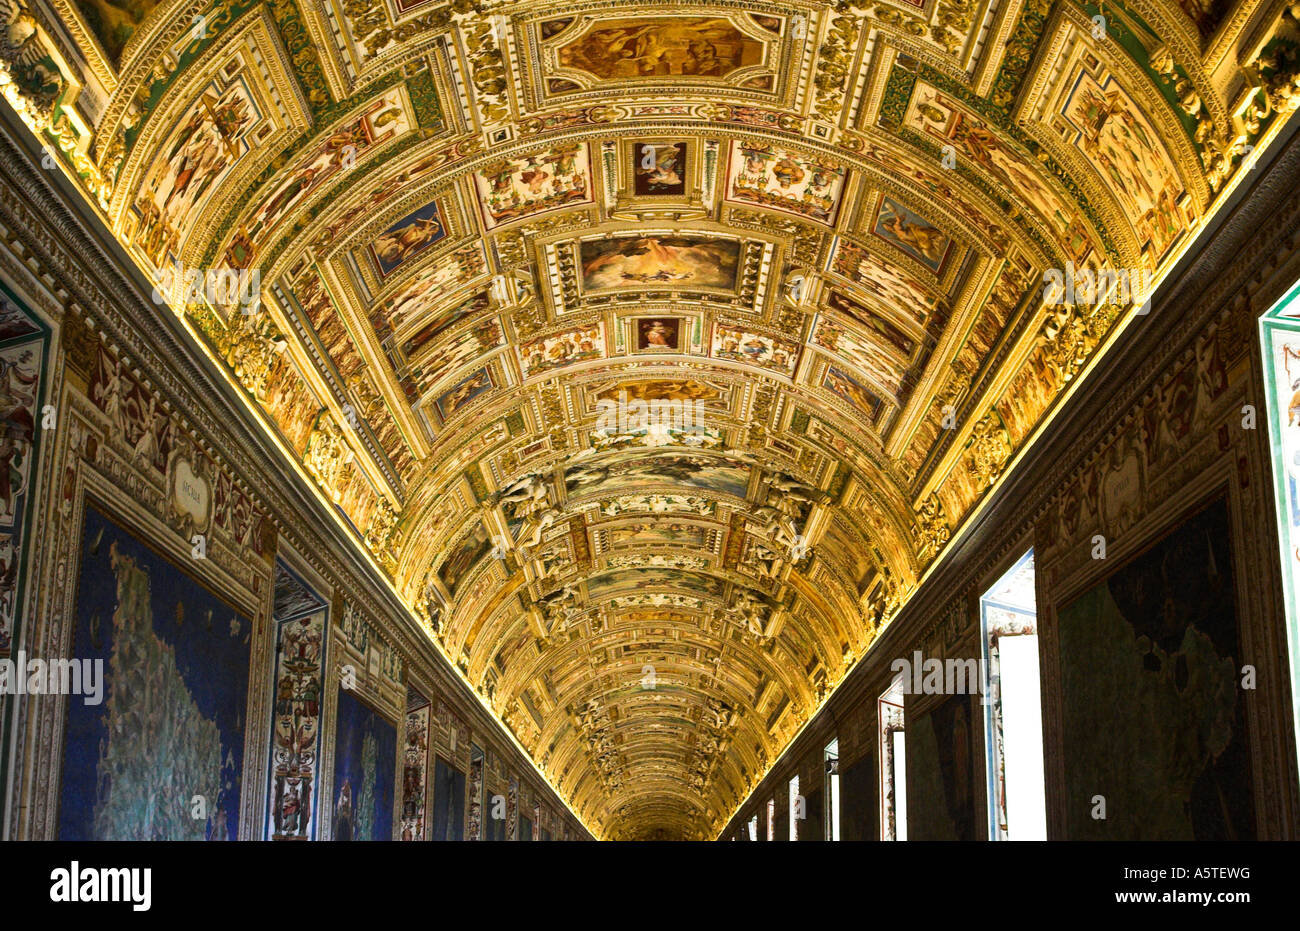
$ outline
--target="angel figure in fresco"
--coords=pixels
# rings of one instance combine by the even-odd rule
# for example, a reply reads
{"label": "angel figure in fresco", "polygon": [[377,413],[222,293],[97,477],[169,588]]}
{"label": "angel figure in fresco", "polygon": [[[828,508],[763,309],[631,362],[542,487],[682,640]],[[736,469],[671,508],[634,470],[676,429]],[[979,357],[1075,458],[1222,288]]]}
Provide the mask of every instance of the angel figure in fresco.
{"label": "angel figure in fresco", "polygon": [[584,285],[589,288],[616,287],[630,281],[648,282],[689,281],[696,285],[708,287],[729,287],[734,281],[736,255],[727,245],[710,240],[705,241],[657,236],[648,236],[620,241],[584,260],[582,271]]}
{"label": "angel figure in fresco", "polygon": [[485,371],[481,371],[470,379],[453,389],[444,396],[443,403],[446,417],[450,417],[468,403],[476,393],[491,385],[489,377]]}
{"label": "angel figure in fresco", "polygon": [[292,714],[294,707],[294,695],[296,684],[292,674],[286,672],[277,683],[274,709],[277,715],[287,716]]}
{"label": "angel figure in fresco", "polygon": [[913,222],[894,208],[893,204],[887,200],[882,204],[879,219],[880,225],[897,239],[902,244],[909,245],[930,262],[937,263],[941,260],[948,243],[948,237],[937,229],[927,224]]}
{"label": "angel figure in fresco", "polygon": [[319,695],[320,685],[318,679],[313,675],[308,675],[301,681],[297,696],[304,714],[309,719],[313,720],[319,715]]}
{"label": "angel figure in fresco", "polygon": [[644,146],[643,149],[649,149],[653,154],[653,165],[648,171],[645,178],[645,182],[650,189],[673,188],[682,183],[681,167],[678,162],[678,149],[674,144],[664,146]]}
{"label": "angel figure in fresco", "polygon": [[418,220],[400,229],[383,233],[375,240],[375,255],[388,266],[395,266],[413,256],[442,235],[443,230],[441,224],[434,218]]}
{"label": "angel figure in fresco", "polygon": [[1121,134],[1129,138],[1135,150],[1150,150],[1153,146],[1153,141],[1135,117],[1123,92],[1117,86],[1105,91],[1090,87],[1084,87],[1075,103],[1084,133],[1083,140],[1085,148],[1094,148],[1100,139],[1101,131],[1113,118],[1119,121]]}
{"label": "angel figure in fresco", "polygon": [[1130,103],[1119,88],[1115,87],[1105,93],[1111,117],[1117,120],[1119,131],[1132,142],[1134,150],[1150,150],[1156,147],[1157,140],[1153,140],[1134,112]]}
{"label": "angel figure in fresco", "polygon": [[581,146],[574,144],[560,147],[550,153],[542,161],[552,166],[557,184],[562,179],[572,179],[574,186],[582,181],[578,163]]}
{"label": "angel figure in fresco", "polygon": [[[187,206],[193,204],[219,171],[236,158],[238,153],[233,140],[249,119],[246,101],[237,95],[214,101],[211,95],[205,95],[194,115],[166,157],[175,170],[170,190],[159,206],[165,219],[177,213],[171,207],[178,198]],[[192,186],[195,190],[186,196]]]}
{"label": "angel figure in fresco", "polygon": [[1130,160],[1119,153],[1112,146],[1107,146],[1105,150],[1096,154],[1097,161],[1104,169],[1119,190],[1126,193],[1135,200],[1140,199],[1148,204],[1154,203],[1156,194],[1140,171],[1135,170]]}
{"label": "angel figure in fresco", "polygon": [[321,637],[319,632],[310,627],[306,621],[302,621],[300,626],[291,626],[285,634],[285,655],[301,665],[313,664],[318,660]]}

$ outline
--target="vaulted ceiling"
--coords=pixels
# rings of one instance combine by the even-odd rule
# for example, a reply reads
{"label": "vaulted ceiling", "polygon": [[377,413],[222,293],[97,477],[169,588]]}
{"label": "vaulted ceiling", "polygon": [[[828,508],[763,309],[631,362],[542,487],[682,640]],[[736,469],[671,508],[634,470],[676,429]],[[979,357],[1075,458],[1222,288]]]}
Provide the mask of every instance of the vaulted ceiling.
{"label": "vaulted ceiling", "polygon": [[[1297,103],[1295,24],[1281,3],[1138,0],[1098,7],[1041,0],[911,0],[720,3],[297,0],[160,3],[143,0],[0,0],[0,87],[192,332],[261,414],[267,431],[335,509],[433,638],[598,836],[711,837],[896,612],[1101,344],[1131,318],[1141,298],[1045,305],[1044,272],[1068,267],[1160,275],[1170,266]],[[189,271],[258,274],[261,304],[252,314],[218,290],[187,288]]]}

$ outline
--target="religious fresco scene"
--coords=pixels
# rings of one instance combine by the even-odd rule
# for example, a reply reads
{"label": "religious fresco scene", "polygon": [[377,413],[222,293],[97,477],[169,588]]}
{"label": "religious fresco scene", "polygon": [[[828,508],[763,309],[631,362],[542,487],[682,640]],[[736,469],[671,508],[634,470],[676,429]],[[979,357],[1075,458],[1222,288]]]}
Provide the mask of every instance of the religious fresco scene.
{"label": "religious fresco scene", "polygon": [[6,840],[440,841],[459,840],[1298,840],[1300,827],[1300,345],[1300,8],[1274,0],[621,1],[0,0],[0,837]]}

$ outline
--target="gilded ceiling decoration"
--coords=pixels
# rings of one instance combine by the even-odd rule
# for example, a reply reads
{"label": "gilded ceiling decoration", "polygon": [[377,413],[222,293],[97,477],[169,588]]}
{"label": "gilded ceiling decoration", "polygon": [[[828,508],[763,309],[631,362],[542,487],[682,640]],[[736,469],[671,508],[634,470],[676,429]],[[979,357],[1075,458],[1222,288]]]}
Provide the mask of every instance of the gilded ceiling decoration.
{"label": "gilded ceiling decoration", "polygon": [[1110,273],[1149,286],[1172,265],[1300,101],[1300,26],[1281,3],[1136,0],[1099,6],[1042,0],[927,0],[633,3],[400,0],[0,0],[0,88],[157,288],[255,408],[286,455],[321,492],[437,643],[599,837],[712,836],[902,605],[1105,340],[1133,320],[1146,293],[1134,287],[1046,300],[1045,275]]}

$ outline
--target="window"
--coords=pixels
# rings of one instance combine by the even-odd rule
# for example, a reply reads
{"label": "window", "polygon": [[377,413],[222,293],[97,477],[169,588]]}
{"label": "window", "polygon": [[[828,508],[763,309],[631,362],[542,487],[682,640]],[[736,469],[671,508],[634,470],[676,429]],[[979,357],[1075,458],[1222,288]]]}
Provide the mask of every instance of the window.
{"label": "window", "polygon": [[798,822],[802,816],[802,800],[799,794],[799,778],[796,774],[790,781],[788,785],[789,801],[789,828],[788,841],[798,841]]}
{"label": "window", "polygon": [[981,626],[983,646],[986,765],[992,776],[988,781],[989,838],[996,840],[1046,840],[1046,830],[1039,666],[1033,550],[1029,551],[981,597]]}
{"label": "window", "polygon": [[878,700],[879,751],[880,765],[880,820],[882,840],[906,840],[906,782],[904,724],[904,684],[901,672],[893,681],[890,687]]}
{"label": "window", "polygon": [[775,798],[771,798],[767,803],[766,811],[767,813],[766,836],[767,841],[775,841]]}
{"label": "window", "polygon": [[758,815],[754,814],[750,819],[748,823],[748,835],[746,839],[750,841],[758,841]]}
{"label": "window", "polygon": [[825,796],[826,800],[824,832],[824,839],[832,841],[840,841],[840,820],[839,767],[838,737],[827,745],[824,752],[825,768]]}

